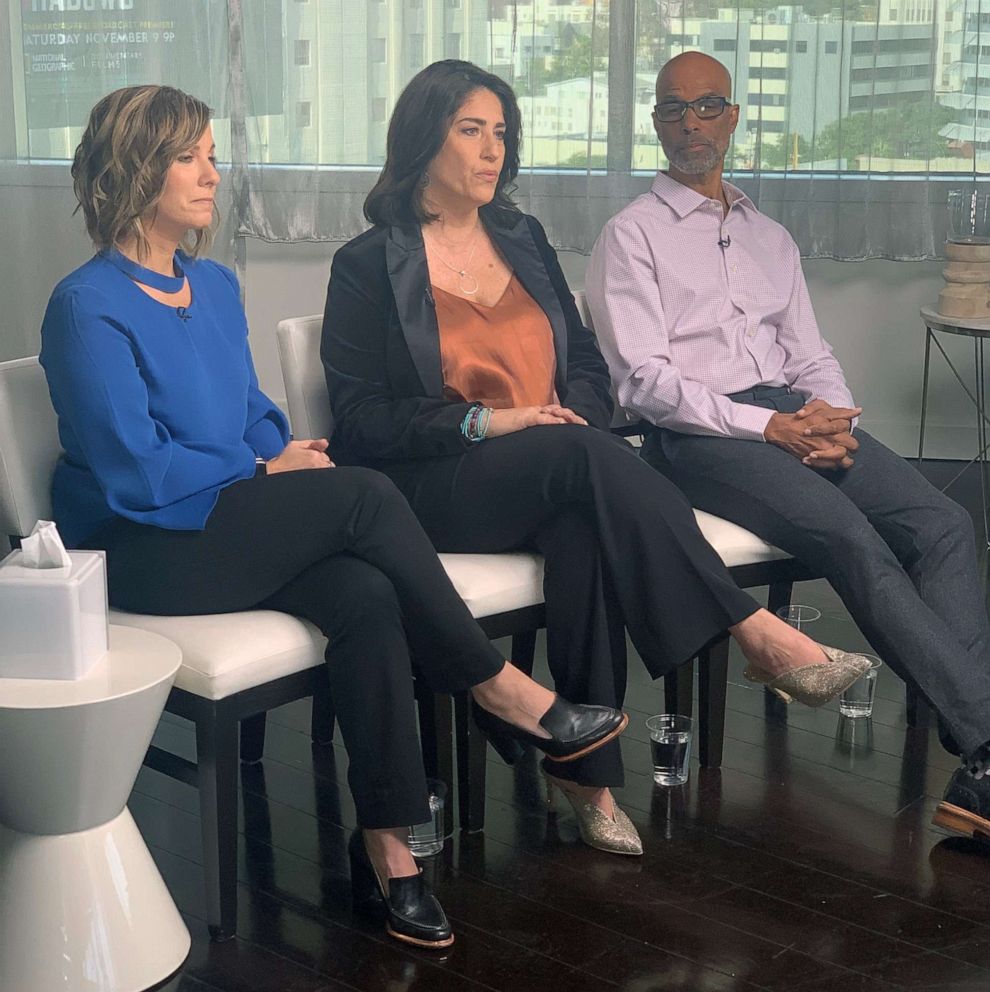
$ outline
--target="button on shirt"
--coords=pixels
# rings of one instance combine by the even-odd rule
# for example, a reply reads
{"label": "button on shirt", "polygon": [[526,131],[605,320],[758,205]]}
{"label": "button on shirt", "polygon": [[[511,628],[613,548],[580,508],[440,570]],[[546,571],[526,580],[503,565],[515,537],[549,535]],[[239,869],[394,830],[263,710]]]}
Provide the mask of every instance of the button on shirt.
{"label": "button on shirt", "polygon": [[659,172],[649,192],[637,198],[606,224],[590,256],[585,289],[596,331],[621,407],[655,424],[684,433],[760,440],[773,411],[728,400],[727,395],[762,385],[789,386],[809,399],[820,398],[834,406],[854,405],[840,367],[818,329],[794,241],[781,225],[761,214],[742,190],[723,182],[730,210]]}

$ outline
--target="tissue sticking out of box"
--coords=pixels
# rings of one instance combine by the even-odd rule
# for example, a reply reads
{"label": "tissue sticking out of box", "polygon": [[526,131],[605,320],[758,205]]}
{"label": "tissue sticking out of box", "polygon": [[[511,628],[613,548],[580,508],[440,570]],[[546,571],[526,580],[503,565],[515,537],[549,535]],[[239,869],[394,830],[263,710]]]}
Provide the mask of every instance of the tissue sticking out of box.
{"label": "tissue sticking out of box", "polygon": [[54,522],[39,520],[33,528],[30,535],[22,539],[21,544],[22,557],[20,562],[24,567],[46,569],[71,567],[71,561]]}

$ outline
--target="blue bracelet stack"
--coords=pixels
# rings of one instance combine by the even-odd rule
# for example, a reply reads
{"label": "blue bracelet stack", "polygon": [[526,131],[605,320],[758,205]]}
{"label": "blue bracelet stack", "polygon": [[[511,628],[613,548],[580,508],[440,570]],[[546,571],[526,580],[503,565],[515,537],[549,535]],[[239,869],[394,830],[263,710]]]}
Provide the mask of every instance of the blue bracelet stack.
{"label": "blue bracelet stack", "polygon": [[464,438],[468,441],[474,443],[485,439],[493,410],[477,403],[469,408],[461,424],[460,430]]}

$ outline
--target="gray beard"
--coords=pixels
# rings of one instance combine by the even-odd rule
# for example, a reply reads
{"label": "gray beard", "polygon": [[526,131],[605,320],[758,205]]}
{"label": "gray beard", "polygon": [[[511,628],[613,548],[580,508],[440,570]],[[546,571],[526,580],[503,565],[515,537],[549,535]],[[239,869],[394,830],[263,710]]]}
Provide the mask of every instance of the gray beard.
{"label": "gray beard", "polygon": [[697,153],[678,152],[669,158],[670,164],[682,174],[694,176],[710,173],[718,166],[724,156],[714,146]]}

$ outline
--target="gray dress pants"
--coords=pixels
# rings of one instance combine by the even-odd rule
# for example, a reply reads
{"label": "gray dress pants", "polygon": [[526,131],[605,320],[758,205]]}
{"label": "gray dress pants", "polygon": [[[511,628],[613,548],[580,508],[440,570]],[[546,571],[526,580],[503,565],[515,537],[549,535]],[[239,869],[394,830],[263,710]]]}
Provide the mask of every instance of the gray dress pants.
{"label": "gray dress pants", "polygon": [[[990,740],[990,632],[976,557],[972,522],[967,512],[928,483],[911,465],[859,428],[854,432],[860,446],[850,470],[814,471],[777,446],[761,442],[682,434],[658,429],[646,439],[641,456],[678,485],[696,507],[731,520],[817,569],[828,579],[875,650],[895,672],[914,681],[941,716],[943,742],[948,749],[968,755]],[[805,400],[783,388],[760,387],[753,393],[731,398],[782,412],[797,412]]]}

